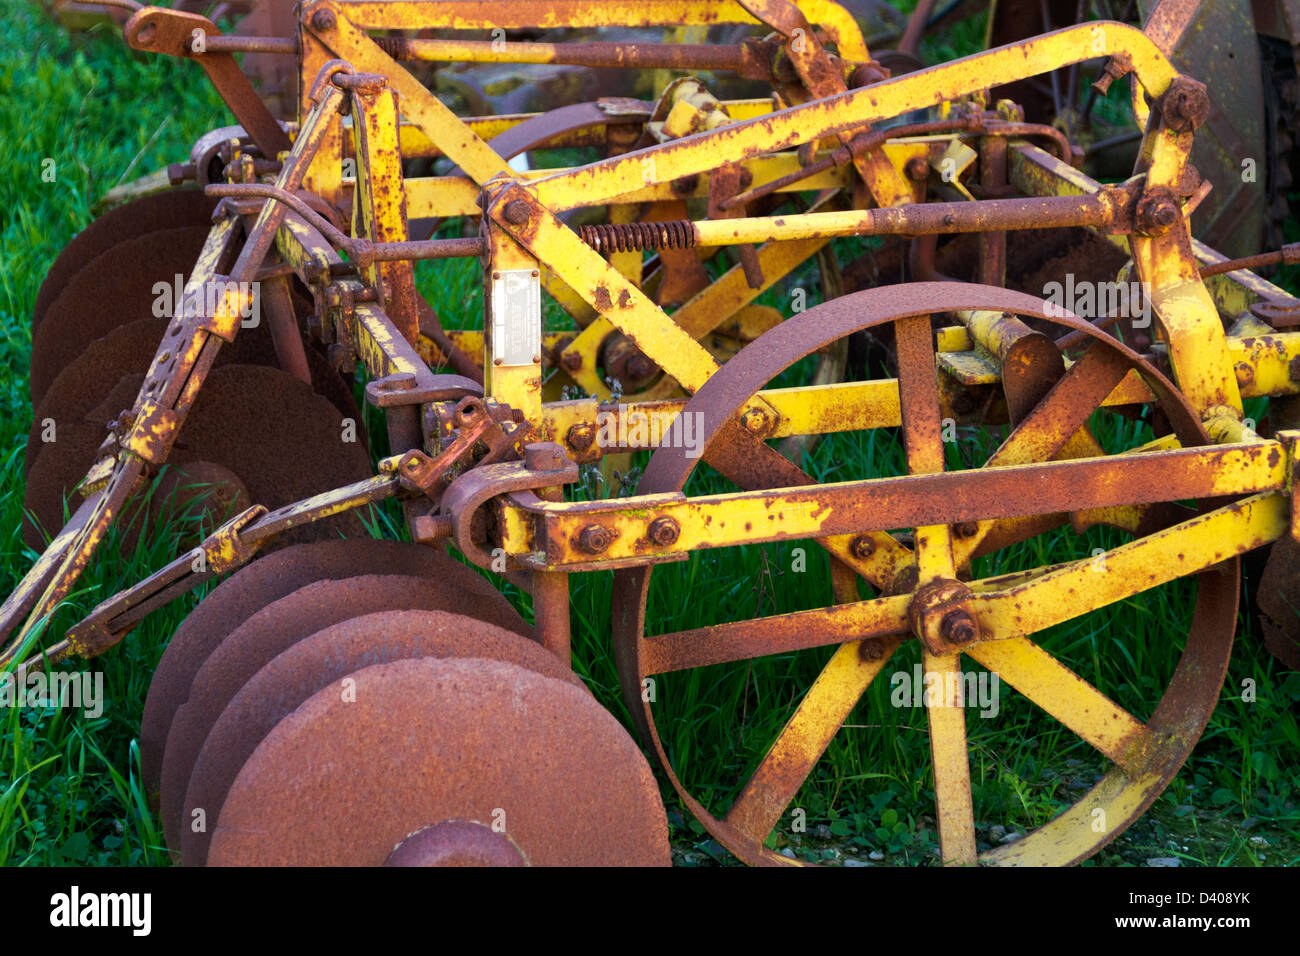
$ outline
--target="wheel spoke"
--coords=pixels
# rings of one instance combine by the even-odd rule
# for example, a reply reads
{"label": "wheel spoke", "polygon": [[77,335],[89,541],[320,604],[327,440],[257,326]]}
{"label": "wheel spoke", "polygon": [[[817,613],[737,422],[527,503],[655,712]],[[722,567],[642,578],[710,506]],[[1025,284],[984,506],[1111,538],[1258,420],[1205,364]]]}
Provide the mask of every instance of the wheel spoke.
{"label": "wheel spoke", "polygon": [[[944,450],[937,374],[929,315],[899,320],[895,325],[899,387],[906,458],[910,474],[932,474],[944,471]],[[954,577],[952,532],[946,524],[915,528],[916,556],[920,582],[938,577]]]}
{"label": "wheel spoke", "polygon": [[944,470],[944,455],[937,373],[930,320],[927,315],[898,320],[895,325],[900,403],[902,414],[904,442],[909,473],[916,474],[936,473]]}
{"label": "wheel spoke", "polygon": [[[774,448],[733,424],[726,427],[710,446],[705,458],[708,464],[743,490],[759,490],[771,488],[789,488],[817,484],[816,480]],[[855,536],[839,535],[816,539],[833,557],[852,567],[880,591],[888,590],[895,574],[902,568],[913,563],[911,551],[886,532],[875,531],[864,534],[872,543],[871,555],[865,558],[856,557],[849,548]]]}
{"label": "wheel spoke", "polygon": [[988,642],[969,649],[970,656],[989,669],[1131,775],[1139,774],[1144,770],[1142,758],[1148,751],[1151,735],[1142,723],[1035,643],[1027,639],[1019,638],[1004,641]]}
{"label": "wheel spoke", "polygon": [[[926,676],[926,698],[941,854],[945,865],[974,865],[977,856],[974,827],[961,674],[960,655],[936,656],[927,651],[923,653]],[[933,695],[942,698],[939,702],[932,702]]]}
{"label": "wheel spoke", "polygon": [[646,637],[644,669],[650,675],[789,652],[867,638],[908,633],[907,611],[911,595],[898,595],[831,607],[716,625]]}
{"label": "wheel spoke", "polygon": [[842,644],[831,657],[727,813],[726,822],[751,839],[762,842],[771,831],[869,684],[883,668],[899,642],[893,638],[883,638],[884,652],[878,661],[864,660],[858,641]]}
{"label": "wheel spoke", "polygon": [[1084,425],[1089,417],[1127,374],[1129,365],[1120,352],[1094,345],[1073,365],[1042,401],[1024,418],[990,459],[985,467],[993,467],[1051,461]]}
{"label": "wheel spoke", "polygon": [[1256,495],[1118,547],[1096,557],[1073,562],[998,593],[977,593],[971,602],[971,610],[979,618],[982,632],[1006,638],[1022,637],[1185,576],[1195,574],[1288,533],[1290,517],[1288,498],[1279,492]]}

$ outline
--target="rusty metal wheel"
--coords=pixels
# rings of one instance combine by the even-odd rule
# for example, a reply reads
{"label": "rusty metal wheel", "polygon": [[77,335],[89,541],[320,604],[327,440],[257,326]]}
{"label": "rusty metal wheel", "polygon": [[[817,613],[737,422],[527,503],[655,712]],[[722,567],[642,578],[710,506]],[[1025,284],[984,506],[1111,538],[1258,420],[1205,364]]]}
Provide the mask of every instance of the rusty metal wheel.
{"label": "rusty metal wheel", "polygon": [[408,543],[368,538],[329,540],[294,545],[256,559],[220,584],[188,615],[172,637],[153,674],[143,712],[140,742],[143,783],[152,800],[161,785],[163,758],[171,726],[178,709],[187,701],[196,674],[225,637],[262,609],[312,583],[353,578],[365,574],[419,576],[433,588],[458,597],[460,610],[477,617],[508,621],[506,628],[529,637],[531,632],[517,615],[511,620],[505,612],[513,610],[504,597],[474,570],[437,550]]}
{"label": "rusty metal wheel", "polygon": [[[382,611],[411,610],[457,611],[465,607],[465,595],[420,575],[365,575],[339,580],[313,582],[257,611],[224,637],[204,661],[191,682],[186,702],[175,712],[164,749],[161,782],[161,817],[170,847],[180,848],[181,815],[185,792],[198,754],[214,723],[239,690],[255,673],[278,653],[325,627],[362,615]],[[484,609],[483,622],[487,627],[524,630],[523,623],[510,606],[490,605]]]}
{"label": "rusty metal wheel", "polygon": [[655,777],[632,738],[586,690],[511,663],[490,659],[425,657],[366,666],[326,685],[280,721],[244,764],[226,796],[209,848],[209,865],[479,865],[508,862],[541,865],[666,865],[669,861],[667,822]]}
{"label": "rusty metal wheel", "polygon": [[505,661],[585,690],[585,686],[564,662],[532,639],[470,617],[441,610],[400,610],[365,614],[334,624],[296,642],[273,657],[239,688],[208,732],[194,763],[184,796],[182,814],[181,859],[186,866],[206,863],[210,834],[206,827],[184,826],[185,821],[216,820],[232,782],[263,739],[284,718],[315,693],[360,668],[374,664],[421,657],[449,658],[474,657]]}
{"label": "rusty metal wheel", "polygon": [[[652,567],[615,572],[614,637],[625,700],[682,800],[721,843],[749,863],[793,863],[764,844],[871,685],[903,643],[916,636],[924,664],[935,815],[943,860],[963,864],[1067,864],[1086,858],[1129,826],[1163,790],[1189,754],[1216,702],[1234,636],[1239,576],[1236,555],[1259,543],[1226,533],[1213,567],[1179,542],[1208,532],[1219,511],[1165,527],[1183,516],[1160,500],[1175,476],[1157,476],[1127,499],[1150,508],[1118,508],[1104,515],[1074,510],[1068,488],[1036,482],[1032,488],[1003,479],[993,492],[963,498],[941,473],[946,465],[930,315],[965,310],[1020,314],[1082,330],[1089,347],[1081,359],[1028,405],[985,469],[1107,454],[1086,449],[1089,417],[1131,371],[1140,376],[1186,448],[1208,441],[1196,417],[1168,380],[1131,350],[1033,296],[991,287],[948,282],[873,289],[833,301],[788,320],[731,360],[696,393],[683,413],[701,415],[705,462],[746,491],[816,483],[742,428],[735,416],[756,392],[804,356],[858,330],[892,324],[899,347],[900,440],[909,474],[907,492],[863,490],[860,534],[816,541],[833,552],[832,578],[848,559],[882,594],[862,601],[855,582],[835,581],[836,606],[651,636],[645,629]],[[1056,800],[1057,813],[1017,842],[977,852],[965,716],[959,701],[963,654],[985,667],[1087,744],[1105,771],[1081,799]],[[1062,664],[1051,627],[1194,574],[1197,605],[1183,652],[1158,702],[1140,699],[1146,717],[1137,717],[1109,696],[1124,688],[1099,689]],[[701,698],[695,689],[722,686],[723,672],[700,670],[715,664],[747,668],[759,657],[835,647],[811,686],[791,687],[787,678],[756,689],[745,704],[788,702],[790,717],[766,751],[729,749],[720,759],[743,774],[743,784],[694,792],[681,780],[674,757],[699,750],[688,719],[659,729],[655,713],[670,695],[683,694],[675,712],[698,714],[723,705]],[[1104,522],[1129,527],[1134,539],[1089,558],[969,581],[969,560],[1064,525]],[[675,447],[655,452],[638,487],[641,495],[683,491],[699,460]],[[890,533],[914,525],[915,561]],[[673,596],[659,592],[654,617],[673,604]],[[895,723],[872,713],[862,721],[885,728]],[[834,480],[873,477],[847,474],[837,460]],[[1122,639],[1099,653],[1122,654]],[[683,562],[683,575],[708,574]],[[945,689],[931,696],[929,674]],[[889,695],[876,688],[875,700],[884,707]],[[889,562],[867,560],[893,549]]]}

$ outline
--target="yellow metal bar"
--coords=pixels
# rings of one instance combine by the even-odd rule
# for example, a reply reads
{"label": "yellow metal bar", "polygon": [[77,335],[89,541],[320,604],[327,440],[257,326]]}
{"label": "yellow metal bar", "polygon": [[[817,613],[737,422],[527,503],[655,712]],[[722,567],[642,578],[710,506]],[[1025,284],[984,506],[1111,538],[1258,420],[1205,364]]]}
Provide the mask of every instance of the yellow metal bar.
{"label": "yellow metal bar", "polygon": [[1035,643],[1023,638],[979,643],[968,650],[969,655],[1035,703],[1104,755],[1130,772],[1141,772],[1140,761],[1134,761],[1151,737],[1142,723]]}
{"label": "yellow metal bar", "polygon": [[1076,562],[1043,574],[1031,581],[997,594],[978,594],[971,600],[971,610],[980,622],[982,633],[1013,637],[1031,634],[1179,578],[1195,573],[1280,538],[1290,527],[1290,498],[1282,493],[1260,494],[1110,550],[1103,555]]}
{"label": "yellow metal bar", "polygon": [[[1170,489],[1147,486],[1134,490],[1132,478],[1125,479],[1124,466],[1150,455],[1125,455],[974,470],[947,475],[956,490],[930,491],[924,511],[906,503],[915,495],[911,487],[934,476],[915,475],[785,489],[655,500],[654,515],[673,518],[681,530],[674,545],[655,550],[665,554],[767,541],[844,536],[889,528],[1040,514],[1041,488],[1068,488],[1072,509],[1127,505],[1169,499]],[[1177,489],[1177,497],[1206,497],[1266,493],[1286,488],[1286,460],[1276,443],[1260,442],[1237,446],[1213,446],[1160,453],[1162,467],[1190,481]],[[602,557],[602,561],[642,557],[648,503],[632,498],[570,504],[537,503],[530,510],[543,516],[537,538],[547,536],[559,551],[588,523],[599,519],[615,536]],[[1200,560],[1199,553],[1185,539],[1171,545],[1159,535],[1173,535],[1196,527],[1185,523],[1120,548],[1121,562],[1134,548],[1171,549],[1170,569]],[[979,483],[996,481],[998,486],[1025,489],[1021,497],[976,492]],[[868,518],[844,507],[868,498],[881,504]],[[1196,537],[1217,548],[1235,540],[1229,535],[1220,540]],[[1140,560],[1158,564],[1156,557],[1138,560],[1139,581],[1149,573]],[[1085,573],[1078,585],[1080,595],[1090,595],[1081,582],[1094,580]],[[555,563],[570,563],[558,553],[548,556]],[[1107,469],[1107,480],[1099,480],[1094,469]],[[1191,572],[1170,570],[1172,577]],[[1020,634],[1042,629],[1027,626]],[[1227,518],[1214,520],[1235,527]],[[990,628],[1004,623],[992,618]]]}
{"label": "yellow metal bar", "polygon": [[726,822],[750,838],[761,842],[776,824],[867,687],[888,661],[888,654],[876,661],[864,660],[859,649],[861,642],[855,641],[840,645],[819,675],[727,813]]}
{"label": "yellow metal bar", "polygon": [[923,648],[927,709],[941,856],[944,865],[974,865],[978,859],[974,827],[960,658],[959,654],[937,656]]}
{"label": "yellow metal bar", "polygon": [[[582,27],[704,26],[718,24],[758,24],[757,20],[737,3],[714,0],[619,0],[594,4],[587,0],[553,0],[544,5],[522,4],[508,0],[442,0],[436,4],[422,0],[341,0],[340,4],[354,22],[366,29],[436,29],[477,30]],[[797,0],[797,5],[811,23],[828,31],[842,56],[856,61],[870,58],[856,21],[844,8],[827,0]]]}
{"label": "yellow metal bar", "polygon": [[[595,458],[602,447],[599,441],[600,429],[621,440],[609,448],[619,451],[658,448],[658,439],[673,433],[674,423],[688,402],[685,398],[610,404],[593,399],[546,403],[538,429],[539,440],[555,441],[568,445],[570,455],[578,459]],[[781,416],[769,438],[895,427],[900,424],[898,393],[895,380],[866,381],[759,391],[758,397]],[[580,426],[589,427],[599,438],[585,454],[569,445],[568,430]],[[482,347],[482,335],[478,335],[470,341]]]}
{"label": "yellow metal bar", "polygon": [[[405,242],[408,238],[407,213],[397,132],[397,97],[393,90],[386,88],[374,93],[353,93],[352,132],[358,168],[353,207],[353,235],[377,242]],[[370,287],[384,290],[388,312],[407,341],[414,343],[418,334],[418,310],[412,262],[397,260],[371,264],[362,268],[361,273]]]}
{"label": "yellow metal bar", "polygon": [[338,56],[349,61],[357,70],[382,74],[400,96],[403,114],[427,133],[434,144],[472,178],[481,184],[499,173],[511,174],[508,164],[430,91],[403,67],[380,49],[349,17],[355,11],[340,9],[340,4],[319,0],[303,10],[304,23],[313,23],[317,12],[326,11],[335,14],[333,27],[313,33]]}
{"label": "yellow metal bar", "polygon": [[1177,74],[1165,56],[1138,30],[1121,24],[1106,22],[1069,28],[797,107],[645,149],[541,180],[537,185],[538,200],[554,212],[615,199],[651,182],[664,182],[687,175],[705,173],[722,164],[811,142],[917,109],[1111,53],[1127,52],[1133,62],[1135,75],[1149,94],[1160,96]]}

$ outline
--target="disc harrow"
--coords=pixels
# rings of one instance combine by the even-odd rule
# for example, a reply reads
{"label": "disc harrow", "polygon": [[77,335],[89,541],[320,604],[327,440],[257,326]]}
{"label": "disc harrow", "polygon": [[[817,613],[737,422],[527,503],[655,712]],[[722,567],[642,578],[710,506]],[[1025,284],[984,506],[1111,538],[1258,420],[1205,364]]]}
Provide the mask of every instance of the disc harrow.
{"label": "disc harrow", "polygon": [[[1081,23],[920,71],[912,25],[903,52],[873,54],[852,16],[829,0],[657,0],[614,7],[582,2],[312,0],[299,6],[292,36],[224,36],[201,15],[120,1],[131,46],[200,62],[241,124],[205,136],[171,178],[200,186],[137,199],[84,232],[53,265],[34,318],[28,506],[51,542],[0,610],[4,662],[26,669],[108,652],[151,612],[227,574],[173,636],[151,683],[140,739],[144,774],[175,860],[187,864],[646,865],[670,862],[665,808],[650,763],[574,672],[569,591],[575,575],[613,571],[610,648],[631,718],[662,778],[711,835],[747,864],[793,864],[772,844],[831,753],[874,747],[899,724],[874,712],[912,660],[923,681],[929,764],[913,771],[933,795],[940,862],[956,865],[1075,864],[1117,838],[1167,787],[1200,738],[1219,696],[1236,633],[1242,557],[1272,551],[1258,585],[1269,647],[1293,665],[1300,653],[1295,570],[1300,301],[1250,270],[1297,259],[1293,249],[1233,260],[1194,238],[1190,219],[1210,187],[1189,159],[1211,115],[1211,90],[1170,61],[1171,0],[1141,29],[1111,20]],[[979,847],[968,688],[990,676],[1054,719],[1100,768],[1096,782],[1012,844]],[[173,560],[51,639],[40,630],[107,539],[167,469],[192,470],[242,508]],[[429,88],[427,65],[569,64],[673,78],[646,100],[609,96],[532,115],[459,115]],[[1085,72],[1132,88],[1137,159],[1117,183],[1094,180],[1070,135],[988,91]],[[1137,603],[1191,608],[1157,692],[1143,698],[1072,661],[1064,630]],[[690,716],[736,707],[712,677],[764,661],[743,704],[783,709],[774,739],[711,740]],[[297,68],[295,121],[277,122],[232,60],[241,51],[280,56]],[[738,599],[771,556],[814,552],[820,561],[786,602]],[[482,314],[448,329],[420,292],[453,283],[464,260],[481,272]],[[349,389],[356,375],[388,446],[373,468]],[[656,42],[618,31],[736,27],[724,43]],[[371,541],[360,512],[388,502],[410,542]],[[775,308],[770,290],[798,291],[815,274],[825,301]],[[172,315],[149,312],[174,270],[184,279]],[[616,497],[587,493],[594,465],[622,484]],[[473,565],[527,597],[530,622]],[[1252,399],[1270,400],[1271,429],[1245,415]],[[1101,661],[1130,637],[1102,626]],[[37,447],[43,417],[69,439]],[[726,582],[723,555],[738,556],[741,580]],[[639,452],[652,453],[638,481],[627,470]],[[699,767],[742,768],[723,780]]]}

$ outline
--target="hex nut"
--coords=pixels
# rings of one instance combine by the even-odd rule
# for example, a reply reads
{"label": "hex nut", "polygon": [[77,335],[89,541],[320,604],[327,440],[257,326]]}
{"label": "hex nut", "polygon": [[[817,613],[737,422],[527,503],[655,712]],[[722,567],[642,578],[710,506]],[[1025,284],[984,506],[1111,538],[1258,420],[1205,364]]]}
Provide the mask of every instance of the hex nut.
{"label": "hex nut", "polygon": [[967,611],[963,609],[956,609],[945,614],[940,623],[941,636],[948,642],[956,644],[964,644],[973,641],[979,634],[978,625],[974,617]]}
{"label": "hex nut", "polygon": [[661,516],[650,523],[648,530],[648,536],[652,542],[659,546],[664,547],[670,546],[678,540],[680,533],[680,528],[676,520],[667,516]]}
{"label": "hex nut", "polygon": [[607,550],[612,542],[613,537],[607,529],[599,525],[589,525],[581,531],[578,541],[579,549],[589,554],[600,554]]}
{"label": "hex nut", "polygon": [[874,542],[869,536],[863,535],[858,535],[851,540],[849,549],[852,556],[861,560],[865,560],[871,557],[875,553],[876,547]]}
{"label": "hex nut", "polygon": [[566,444],[576,452],[584,452],[591,448],[595,440],[595,428],[589,424],[582,423],[573,425],[566,431],[565,440]]}

